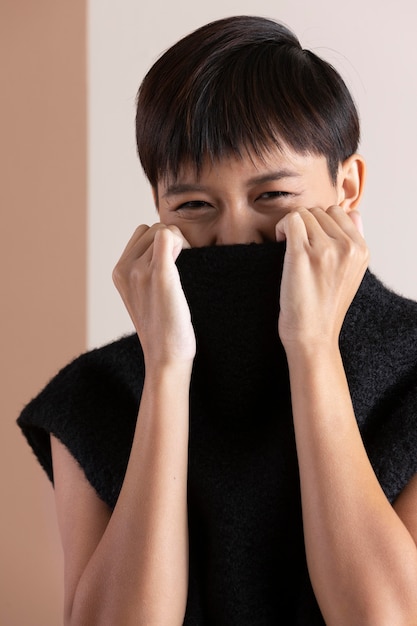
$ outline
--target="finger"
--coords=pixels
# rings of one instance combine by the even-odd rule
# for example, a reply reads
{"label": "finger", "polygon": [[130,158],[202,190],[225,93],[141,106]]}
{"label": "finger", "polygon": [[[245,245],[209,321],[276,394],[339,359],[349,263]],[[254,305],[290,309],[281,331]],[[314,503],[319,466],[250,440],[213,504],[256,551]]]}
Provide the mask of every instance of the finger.
{"label": "finger", "polygon": [[306,210],[301,209],[301,210],[290,211],[277,223],[275,229],[276,239],[278,242],[287,241],[287,252],[295,251],[297,249],[301,249],[308,242],[308,238],[305,223],[301,214]]}
{"label": "finger", "polygon": [[166,228],[170,230],[173,234],[175,239],[175,250],[177,250],[177,257],[182,249],[191,247],[190,243],[187,240],[182,233],[182,231],[175,225],[168,225]]}
{"label": "finger", "polygon": [[148,262],[152,259],[152,246],[156,231],[164,226],[157,222],[150,227],[146,225],[141,225],[136,228],[132,236],[129,240],[119,260],[118,264],[130,264],[140,258]]}
{"label": "finger", "polygon": [[169,226],[158,230],[155,234],[153,250],[153,260],[158,259],[160,254],[162,254],[162,260],[172,262],[176,260],[183,248],[189,246],[189,245],[177,227],[173,228]]}
{"label": "finger", "polygon": [[340,234],[340,228],[326,213],[321,207],[313,207],[311,208],[302,210],[300,213],[305,225],[307,238],[310,245],[321,244],[324,242],[327,237],[335,237]]}
{"label": "finger", "polygon": [[[158,232],[166,231],[169,232],[169,241],[172,237],[171,247],[173,247],[175,239],[181,241],[180,236],[171,232],[164,224],[156,223],[150,227],[146,225],[141,225],[136,228],[132,236],[128,242],[119,260],[113,270],[113,280],[117,287],[121,285],[125,282],[126,277],[129,276],[131,268],[139,262],[149,267],[153,260],[155,263],[154,244]],[[158,257],[156,254],[156,261]]]}
{"label": "finger", "polygon": [[307,223],[310,239],[322,236],[329,237],[335,239],[346,235],[343,221],[346,216],[344,210],[340,207],[332,207],[333,211],[327,211],[318,207],[314,207],[309,210],[309,212],[312,218]]}
{"label": "finger", "polygon": [[341,206],[332,206],[328,208],[326,213],[338,224],[345,234],[346,234],[354,241],[358,243],[363,242],[363,227],[361,226],[362,220],[358,211],[351,211],[347,213]]}
{"label": "finger", "polygon": [[166,265],[168,262],[172,264],[175,259],[175,249],[181,248],[178,235],[168,228],[158,229],[155,233],[153,244],[152,257],[152,263],[156,265]]}
{"label": "finger", "polygon": [[362,237],[364,236],[364,230],[362,218],[361,214],[356,210],[353,210],[348,213],[349,218],[352,220]]}
{"label": "finger", "polygon": [[[286,237],[288,239],[289,235],[288,231],[287,218],[289,226],[294,216],[298,214],[304,225],[304,229],[302,229],[299,223],[297,230],[292,229],[293,235],[300,238],[298,242],[301,247],[308,245],[322,244],[327,237],[340,235],[340,229],[334,221],[325,215],[325,210],[318,208],[314,208],[308,209],[302,208],[288,213],[279,224],[276,229],[278,240],[281,241]],[[294,250],[297,242],[293,241],[291,246]],[[296,226],[298,221],[296,217]],[[287,235],[285,236],[285,231],[287,231]]]}
{"label": "finger", "polygon": [[122,283],[129,267],[140,258],[146,263],[149,264],[152,258],[152,247],[157,225],[150,227],[144,224],[137,227],[128,242],[113,271],[113,280],[117,286]]}
{"label": "finger", "polygon": [[[311,208],[308,212],[315,218],[317,225],[306,216],[305,218],[308,235],[311,243],[323,234],[334,239],[347,236],[355,242],[359,242],[360,234],[359,229],[355,226],[354,222],[342,207],[335,205],[328,208],[327,211],[317,207]],[[315,228],[319,225],[320,229]]]}
{"label": "finger", "polygon": [[159,230],[168,229],[175,234],[176,245],[178,248],[178,255],[182,247],[189,247],[189,244],[182,235],[181,231],[175,226],[167,226],[162,223],[155,223],[150,227],[146,225],[141,225],[137,227],[131,238],[125,248],[121,258],[122,259],[130,261],[135,260],[142,257],[149,262],[152,257],[152,246],[154,241],[155,235]]}

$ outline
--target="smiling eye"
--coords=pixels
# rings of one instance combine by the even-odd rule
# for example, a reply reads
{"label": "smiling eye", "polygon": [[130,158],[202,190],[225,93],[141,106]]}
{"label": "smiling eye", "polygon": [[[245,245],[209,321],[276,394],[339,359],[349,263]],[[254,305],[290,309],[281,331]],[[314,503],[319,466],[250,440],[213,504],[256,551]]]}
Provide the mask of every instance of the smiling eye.
{"label": "smiling eye", "polygon": [[261,194],[259,197],[260,199],[265,200],[288,197],[292,194],[290,192],[282,191],[269,191],[271,192],[266,192]]}
{"label": "smiling eye", "polygon": [[186,209],[196,209],[203,208],[209,206],[208,202],[197,200],[193,200],[181,204],[177,209],[177,210]]}

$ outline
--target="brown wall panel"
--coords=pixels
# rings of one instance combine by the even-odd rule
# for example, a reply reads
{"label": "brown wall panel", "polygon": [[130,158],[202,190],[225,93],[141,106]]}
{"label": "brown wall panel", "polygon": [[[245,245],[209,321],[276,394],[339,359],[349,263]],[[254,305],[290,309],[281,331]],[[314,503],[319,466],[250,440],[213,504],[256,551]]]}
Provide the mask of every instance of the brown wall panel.
{"label": "brown wall panel", "polygon": [[0,624],[7,626],[57,626],[62,623],[62,555],[55,519],[52,487],[14,422],[22,407],[63,364],[86,348],[86,0],[24,2],[20,0],[2,0],[0,7],[1,114],[0,119],[0,204],[1,368],[0,475],[2,512],[0,518]]}

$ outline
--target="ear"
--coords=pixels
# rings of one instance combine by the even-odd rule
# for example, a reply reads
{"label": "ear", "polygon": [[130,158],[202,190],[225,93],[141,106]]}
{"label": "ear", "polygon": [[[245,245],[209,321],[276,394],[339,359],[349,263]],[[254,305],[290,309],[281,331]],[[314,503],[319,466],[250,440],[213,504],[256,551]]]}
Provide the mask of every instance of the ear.
{"label": "ear", "polygon": [[357,208],[362,197],[363,193],[366,175],[366,167],[365,162],[362,156],[355,153],[342,163],[340,169],[338,177],[339,205],[348,213]]}

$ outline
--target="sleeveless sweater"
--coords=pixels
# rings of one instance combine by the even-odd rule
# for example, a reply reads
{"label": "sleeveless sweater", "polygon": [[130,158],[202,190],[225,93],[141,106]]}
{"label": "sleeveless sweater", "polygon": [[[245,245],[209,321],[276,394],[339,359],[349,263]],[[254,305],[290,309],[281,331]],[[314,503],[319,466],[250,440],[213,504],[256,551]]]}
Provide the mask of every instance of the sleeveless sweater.
{"label": "sleeveless sweater", "polygon": [[[197,349],[191,380],[188,485],[188,505],[190,548],[189,593],[184,625],[189,626],[316,626],[324,623],[309,580],[304,547],[298,468],[292,417],[286,355],[278,336],[279,290],[286,244],[269,243],[196,248],[182,251],[176,262],[196,333]],[[344,320],[340,338],[340,348],[356,417],[363,441],[377,478],[391,503],[417,470],[417,303],[392,292],[368,269]],[[100,498],[114,508],[121,488],[134,433],[145,373],[143,356],[137,334],[131,334],[83,354],[63,368],[23,410],[17,421],[31,448],[53,484],[53,474],[49,436],[51,432],[66,445]]]}

